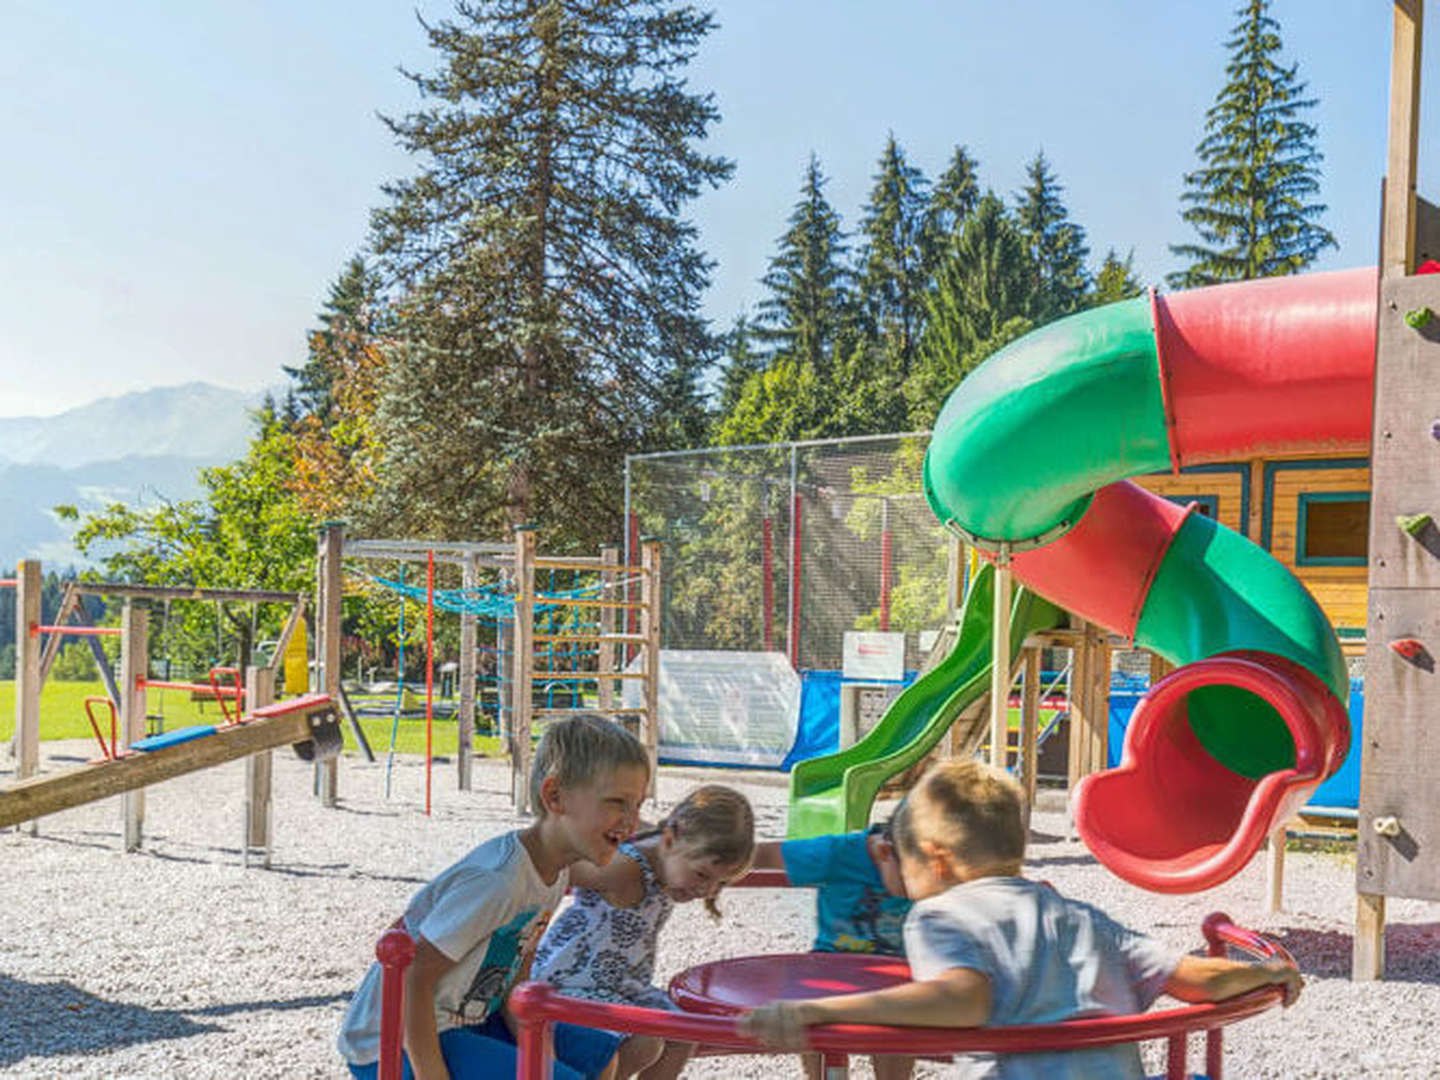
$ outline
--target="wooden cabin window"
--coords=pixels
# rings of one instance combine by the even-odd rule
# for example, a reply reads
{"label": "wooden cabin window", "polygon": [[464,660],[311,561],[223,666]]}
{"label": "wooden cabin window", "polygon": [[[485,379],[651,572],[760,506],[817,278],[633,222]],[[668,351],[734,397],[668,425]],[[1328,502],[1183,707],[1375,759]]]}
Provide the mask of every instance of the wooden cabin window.
{"label": "wooden cabin window", "polygon": [[1370,497],[1368,492],[1305,492],[1298,496],[1296,564],[1300,566],[1362,566],[1366,565]]}

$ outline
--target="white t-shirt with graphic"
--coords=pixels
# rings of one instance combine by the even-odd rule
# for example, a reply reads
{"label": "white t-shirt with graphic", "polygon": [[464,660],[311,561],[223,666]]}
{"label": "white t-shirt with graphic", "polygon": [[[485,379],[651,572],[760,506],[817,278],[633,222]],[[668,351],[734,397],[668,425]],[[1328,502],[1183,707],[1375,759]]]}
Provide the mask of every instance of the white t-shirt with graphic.
{"label": "white t-shirt with graphic", "polygon": [[[410,901],[403,919],[412,938],[423,938],[456,964],[438,980],[435,999],[437,1031],[477,1024],[499,1008],[568,887],[568,869],[562,870],[553,884],[544,883],[515,831],[486,841],[428,883]],[[378,962],[372,964],[349,1007],[338,1038],[339,1051],[351,1063],[360,1065],[378,1062],[382,972]]]}

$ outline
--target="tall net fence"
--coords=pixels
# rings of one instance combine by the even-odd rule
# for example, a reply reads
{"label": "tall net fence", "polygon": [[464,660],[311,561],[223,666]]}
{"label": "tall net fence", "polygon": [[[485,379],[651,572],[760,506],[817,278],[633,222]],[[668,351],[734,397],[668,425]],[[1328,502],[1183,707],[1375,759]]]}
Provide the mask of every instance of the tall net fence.
{"label": "tall net fence", "polygon": [[929,433],[832,440],[630,456],[627,460],[627,544],[634,545],[643,534],[663,541],[662,641],[667,649],[774,650],[788,654],[796,668],[840,668],[844,633],[851,630],[907,631],[906,666],[915,668],[921,660],[920,632],[939,629],[947,616],[949,589],[960,560],[956,547],[928,507],[921,491],[921,470]]}

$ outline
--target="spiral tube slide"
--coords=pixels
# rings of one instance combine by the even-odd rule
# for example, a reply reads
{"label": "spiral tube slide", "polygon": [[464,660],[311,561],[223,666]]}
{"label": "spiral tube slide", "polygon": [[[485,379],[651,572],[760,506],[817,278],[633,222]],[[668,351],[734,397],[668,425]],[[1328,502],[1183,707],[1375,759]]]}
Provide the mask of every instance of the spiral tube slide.
{"label": "spiral tube slide", "polygon": [[1132,715],[1120,766],[1082,780],[1073,800],[1077,830],[1095,855],[1119,877],[1156,892],[1190,892],[1212,887],[1239,872],[1265,839],[1344,759],[1349,739],[1346,672],[1332,626],[1298,579],[1263,549],[1209,518],[1150,494],[1125,478],[1195,464],[1369,445],[1378,280],[1374,268],[1243,283],[1125,301],[1067,318],[1027,335],[989,359],[956,388],[938,418],[924,468],[925,495],[939,518],[986,550],[1009,552],[1015,576],[1040,595],[1164,657],[1178,669],[1153,687]]}

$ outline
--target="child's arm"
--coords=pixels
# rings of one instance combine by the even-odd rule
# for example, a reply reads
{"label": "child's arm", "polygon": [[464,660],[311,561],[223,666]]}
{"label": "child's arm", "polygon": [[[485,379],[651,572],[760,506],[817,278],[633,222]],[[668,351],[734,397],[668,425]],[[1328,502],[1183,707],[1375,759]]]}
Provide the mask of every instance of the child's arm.
{"label": "child's arm", "polygon": [[643,900],[645,893],[644,879],[640,867],[631,858],[618,856],[604,867],[598,867],[587,861],[576,862],[570,866],[570,882],[573,887],[583,888],[597,893],[612,907],[634,907]]}
{"label": "child's arm", "polygon": [[454,966],[454,962],[424,938],[420,936],[416,942],[415,958],[405,972],[404,1023],[404,1044],[416,1080],[449,1080],[449,1074],[441,1053],[435,1016],[435,994],[438,981],[444,973]]}
{"label": "child's arm", "polygon": [[755,1009],[740,1019],[741,1030],[769,1046],[781,1049],[802,1049],[806,1044],[805,1029],[813,1024],[860,1023],[944,1028],[981,1026],[988,1020],[991,1008],[991,991],[989,978],[971,968],[950,968],[933,979],[908,983],[882,990],[801,1001],[780,1001]]}
{"label": "child's arm", "polygon": [[1184,956],[1164,987],[1164,991],[1173,997],[1189,1003],[1222,1001],[1263,986],[1278,985],[1284,988],[1284,1004],[1287,1008],[1297,1000],[1304,983],[1295,967],[1281,960],[1270,960],[1263,963],[1247,963],[1224,958]]}
{"label": "child's arm", "polygon": [[755,844],[751,869],[758,870],[784,870],[785,866],[781,850],[781,842],[775,841],[763,841]]}

